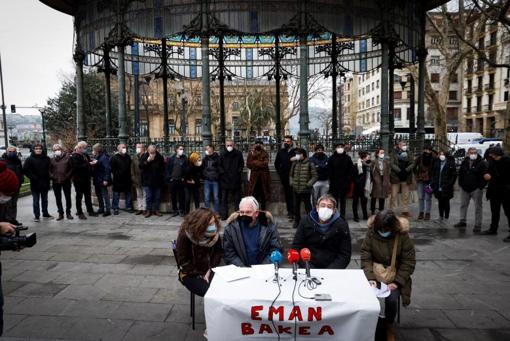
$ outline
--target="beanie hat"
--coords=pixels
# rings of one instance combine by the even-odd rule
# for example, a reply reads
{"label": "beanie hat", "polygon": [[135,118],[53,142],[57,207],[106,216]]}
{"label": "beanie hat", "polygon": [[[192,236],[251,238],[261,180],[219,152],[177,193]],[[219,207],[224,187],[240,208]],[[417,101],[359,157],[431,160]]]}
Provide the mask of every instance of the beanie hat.
{"label": "beanie hat", "polygon": [[196,152],[193,152],[189,157],[189,161],[192,165],[193,164],[200,159],[200,154]]}
{"label": "beanie hat", "polygon": [[502,156],[504,155],[503,149],[499,146],[496,146],[489,149],[489,155]]}
{"label": "beanie hat", "polygon": [[18,190],[19,186],[19,181],[15,173],[11,170],[7,168],[5,162],[0,162],[0,192],[7,195],[14,194]]}

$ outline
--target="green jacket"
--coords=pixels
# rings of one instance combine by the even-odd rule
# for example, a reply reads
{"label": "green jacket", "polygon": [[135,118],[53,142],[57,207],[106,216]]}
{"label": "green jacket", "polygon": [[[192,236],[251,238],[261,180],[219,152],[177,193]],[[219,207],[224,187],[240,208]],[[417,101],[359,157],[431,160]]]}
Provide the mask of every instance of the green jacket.
{"label": "green jacket", "polygon": [[318,178],[316,170],[313,164],[312,164],[307,157],[305,160],[294,161],[291,167],[289,182],[292,187],[294,192],[299,193],[311,193],[313,184],[317,181]]}
{"label": "green jacket", "polygon": [[[414,243],[409,236],[409,221],[404,218],[399,218],[401,226],[399,231],[400,235],[399,241],[397,249],[396,266],[397,271],[394,282],[398,284],[400,288],[403,305],[406,306],[410,304],[412,284],[411,275],[413,274],[416,263],[416,259]],[[373,271],[373,262],[376,262],[390,267],[394,237],[386,238],[381,237],[378,233],[373,230],[374,215],[368,219],[368,229],[360,251],[361,266],[368,280],[376,280]]]}
{"label": "green jacket", "polygon": [[407,158],[404,160],[399,160],[399,156],[402,152],[397,149],[393,152],[391,159],[391,165],[390,184],[398,184],[402,182],[407,182],[407,184],[412,184],[413,180],[413,170],[415,167],[415,159],[411,156],[410,151],[407,151]]}

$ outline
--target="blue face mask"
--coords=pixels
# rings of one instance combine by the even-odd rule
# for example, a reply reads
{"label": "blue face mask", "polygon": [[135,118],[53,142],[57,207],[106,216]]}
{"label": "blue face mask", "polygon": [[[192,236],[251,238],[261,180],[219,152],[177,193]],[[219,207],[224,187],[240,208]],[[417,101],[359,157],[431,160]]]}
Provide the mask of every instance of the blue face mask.
{"label": "blue face mask", "polygon": [[15,152],[9,152],[7,156],[10,158],[15,158],[17,157],[17,153]]}
{"label": "blue face mask", "polygon": [[381,237],[386,238],[390,236],[391,235],[391,231],[384,232],[379,230],[377,231],[378,233]]}
{"label": "blue face mask", "polygon": [[209,225],[206,230],[206,233],[211,234],[213,234],[217,232],[217,226],[214,224],[210,225]]}

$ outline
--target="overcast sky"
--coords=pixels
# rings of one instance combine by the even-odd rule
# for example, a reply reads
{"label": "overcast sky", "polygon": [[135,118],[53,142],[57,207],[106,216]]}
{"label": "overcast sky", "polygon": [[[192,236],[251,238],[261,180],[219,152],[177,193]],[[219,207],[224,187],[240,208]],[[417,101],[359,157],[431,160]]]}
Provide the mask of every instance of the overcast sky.
{"label": "overcast sky", "polygon": [[[61,13],[43,4],[37,0],[0,0],[0,49],[4,82],[5,102],[9,113],[11,104],[22,106],[45,105],[48,97],[53,97],[58,91],[63,77],[72,75],[74,71],[72,59],[73,41],[73,22],[72,17]],[[18,109],[18,113],[39,113],[32,110]]]}

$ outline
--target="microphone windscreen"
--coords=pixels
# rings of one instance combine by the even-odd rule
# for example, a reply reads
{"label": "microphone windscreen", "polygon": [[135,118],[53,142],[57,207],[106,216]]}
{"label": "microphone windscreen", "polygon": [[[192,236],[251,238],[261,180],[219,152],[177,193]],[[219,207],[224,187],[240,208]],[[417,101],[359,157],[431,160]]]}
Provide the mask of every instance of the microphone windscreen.
{"label": "microphone windscreen", "polygon": [[282,255],[279,251],[276,250],[272,252],[270,256],[271,262],[274,264],[279,264],[282,260],[283,256]]}
{"label": "microphone windscreen", "polygon": [[287,258],[290,264],[295,263],[299,261],[300,257],[298,251],[294,249],[290,249],[287,254]]}
{"label": "microphone windscreen", "polygon": [[307,262],[311,260],[311,253],[309,249],[308,248],[304,248],[300,250],[300,254],[302,261]]}

